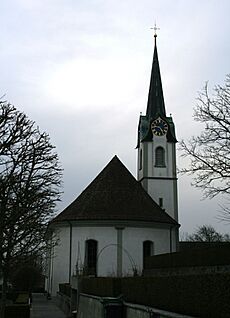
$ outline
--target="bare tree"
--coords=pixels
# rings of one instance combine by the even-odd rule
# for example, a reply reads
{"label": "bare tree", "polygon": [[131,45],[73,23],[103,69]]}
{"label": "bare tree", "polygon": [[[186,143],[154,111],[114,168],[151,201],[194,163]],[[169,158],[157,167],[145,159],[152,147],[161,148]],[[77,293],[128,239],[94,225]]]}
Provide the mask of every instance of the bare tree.
{"label": "bare tree", "polygon": [[[223,194],[228,197],[230,193],[230,73],[226,78],[225,84],[222,86],[219,85],[215,87],[213,96],[209,95],[208,86],[207,82],[204,89],[199,95],[198,100],[198,104],[194,112],[194,119],[198,122],[204,124],[204,128],[200,135],[192,138],[186,143],[183,139],[180,143],[180,148],[182,151],[182,156],[190,158],[190,165],[180,171],[183,173],[193,174],[193,186],[203,189],[204,197],[214,198],[216,195]],[[228,209],[224,211],[229,213]]]}
{"label": "bare tree", "polygon": [[37,254],[44,249],[46,242],[45,236],[47,223],[53,214],[56,202],[60,199],[60,188],[62,171],[59,164],[57,155],[46,133],[41,133],[33,121],[29,120],[26,115],[16,110],[15,107],[5,102],[0,102],[0,271],[3,277],[1,312],[1,317],[4,317],[4,311],[6,300],[7,281],[8,281],[10,270],[18,259],[32,255]]}
{"label": "bare tree", "polygon": [[204,226],[199,226],[195,232],[189,235],[187,235],[186,240],[186,241],[201,242],[229,242],[230,240],[230,236],[227,234],[222,234],[216,231],[215,228],[210,225],[202,225]]}

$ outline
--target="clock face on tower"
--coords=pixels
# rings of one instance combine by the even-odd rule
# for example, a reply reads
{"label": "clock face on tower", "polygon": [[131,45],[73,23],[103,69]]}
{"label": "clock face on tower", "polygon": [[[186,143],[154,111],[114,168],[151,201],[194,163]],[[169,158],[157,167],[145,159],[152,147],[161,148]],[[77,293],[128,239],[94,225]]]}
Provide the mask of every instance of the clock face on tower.
{"label": "clock face on tower", "polygon": [[166,122],[162,119],[160,117],[158,118],[152,122],[151,127],[153,134],[157,136],[162,136],[166,134],[168,130],[168,126]]}

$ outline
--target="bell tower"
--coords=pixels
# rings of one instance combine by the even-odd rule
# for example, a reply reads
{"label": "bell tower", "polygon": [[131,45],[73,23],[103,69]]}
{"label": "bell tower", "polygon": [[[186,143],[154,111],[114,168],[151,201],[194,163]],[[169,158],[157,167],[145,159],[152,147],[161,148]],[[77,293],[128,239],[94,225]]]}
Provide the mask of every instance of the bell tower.
{"label": "bell tower", "polygon": [[156,40],[157,36],[155,32],[154,39],[154,50],[151,74],[147,106],[146,115],[140,115],[138,130],[138,142],[137,147],[138,151],[137,170],[137,178],[147,192],[160,207],[174,219],[178,221],[177,179],[176,170],[176,141],[175,129],[172,117],[166,115],[166,114],[159,63],[158,59],[157,46]]}

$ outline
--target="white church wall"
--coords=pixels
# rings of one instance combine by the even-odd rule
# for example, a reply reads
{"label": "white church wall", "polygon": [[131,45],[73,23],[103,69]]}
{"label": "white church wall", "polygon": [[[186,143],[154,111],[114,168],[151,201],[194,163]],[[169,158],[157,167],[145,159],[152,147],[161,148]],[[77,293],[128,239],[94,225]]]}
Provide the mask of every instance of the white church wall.
{"label": "white church wall", "polygon": [[69,280],[69,270],[68,272],[69,264],[69,227],[60,227],[59,229],[55,231],[56,234],[59,240],[57,245],[54,249],[54,253],[51,266],[51,276],[52,274],[51,282],[52,286],[50,291],[52,295],[56,295],[56,291],[57,292],[59,287],[59,283],[67,283]]}
{"label": "white church wall", "polygon": [[148,191],[151,196],[154,200],[155,202],[159,204],[159,198],[163,198],[163,204],[162,208],[172,217],[177,220],[177,194],[175,193],[176,189],[174,183],[176,182],[173,180],[167,180],[167,182],[164,181],[166,180],[159,179],[158,178],[157,183],[150,179],[148,182]]}
{"label": "white church wall", "polygon": [[123,232],[123,246],[124,250],[128,251],[129,256],[123,251],[123,271],[125,275],[133,275],[132,264],[132,260],[133,261],[138,271],[141,272],[143,265],[143,242],[147,240],[154,242],[154,255],[165,253],[170,253],[170,230],[166,228],[165,229],[155,228],[146,228],[142,227],[140,228],[126,227]]}
{"label": "white church wall", "polygon": [[[72,226],[72,243],[71,270],[69,266],[70,254],[70,226],[62,226],[58,231],[60,239],[59,241],[59,245],[55,247],[55,254],[53,259],[52,278],[52,295],[56,295],[59,287],[59,283],[65,283],[69,282],[69,275],[74,275],[76,272],[76,264],[84,266],[85,250],[85,241],[92,238],[98,242],[98,276],[116,276],[117,272],[117,228],[110,226],[107,227],[103,226]],[[143,266],[143,242],[150,239],[154,244],[154,255],[164,253],[170,252],[170,230],[167,228],[131,227],[126,226],[122,231],[122,276],[133,275],[134,266],[140,273]],[[176,245],[175,236],[172,245],[173,250]]]}
{"label": "white church wall", "polygon": [[[149,142],[144,142],[140,144],[140,148],[138,150],[138,180],[148,177],[142,181],[142,185],[148,193],[153,199],[156,203],[160,204],[160,198],[164,199],[162,208],[172,217],[176,220],[178,220],[177,192],[176,169],[175,144],[167,142],[166,136],[158,136],[157,138],[153,138],[153,141]],[[165,167],[157,167],[155,164],[155,152],[157,147],[164,147],[165,153]],[[142,152],[143,159],[142,168],[140,171],[140,167],[139,160],[140,162],[140,152]]]}
{"label": "white church wall", "polygon": [[[163,204],[162,208],[172,217],[176,220],[178,220],[177,191],[177,183],[175,179],[176,175],[175,150],[175,143],[168,143],[166,140],[166,136],[160,136],[153,139],[153,142],[147,142],[145,143],[147,154],[146,164],[147,168],[145,177],[151,177],[142,182],[142,183],[148,194],[152,197],[155,202],[159,204],[159,199],[162,198],[163,200]],[[165,167],[155,167],[155,149],[160,146],[165,149]]]}
{"label": "white church wall", "polygon": [[178,251],[179,247],[179,229],[177,228],[173,228],[172,231],[172,252],[174,252]]}
{"label": "white church wall", "polygon": [[76,265],[78,260],[79,265],[84,266],[85,252],[85,244],[86,240],[93,239],[98,242],[98,276],[115,276],[117,268],[117,230],[113,227],[97,227],[93,226],[89,227],[79,227],[73,226],[72,229],[71,268],[69,267],[70,255],[70,226],[64,226],[59,228],[57,231],[59,238],[59,244],[55,248],[52,269],[52,289],[51,291],[52,295],[56,295],[59,287],[59,283],[69,283],[69,272],[71,269],[71,275],[76,274]]}
{"label": "white church wall", "polygon": [[72,263],[73,275],[75,272],[76,264],[79,259],[79,255],[83,266],[85,257],[85,242],[90,239],[95,239],[98,243],[98,276],[104,276],[111,275],[115,272],[116,274],[116,246],[113,245],[117,243],[117,235],[115,227],[97,227],[93,226],[91,227],[73,227],[72,253]]}
{"label": "white church wall", "polygon": [[[176,146],[172,143],[168,143],[166,139],[166,136],[160,136],[154,139],[153,138],[153,142],[149,142],[148,145],[148,176],[161,177],[175,177],[174,172],[175,174],[175,168],[174,170],[175,161],[173,148]],[[155,152],[157,147],[162,147],[165,151],[165,167],[160,167],[160,168],[155,166]]]}
{"label": "white church wall", "polygon": [[143,178],[143,170],[144,172],[143,168],[145,159],[145,151],[143,143],[140,143],[140,145],[138,149],[137,162],[137,179],[139,180]]}

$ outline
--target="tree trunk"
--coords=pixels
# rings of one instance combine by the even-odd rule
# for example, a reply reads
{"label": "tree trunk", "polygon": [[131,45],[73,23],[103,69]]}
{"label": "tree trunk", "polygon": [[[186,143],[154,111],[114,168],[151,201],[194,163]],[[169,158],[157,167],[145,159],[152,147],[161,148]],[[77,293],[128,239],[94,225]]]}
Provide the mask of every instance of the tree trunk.
{"label": "tree trunk", "polygon": [[0,308],[0,318],[4,318],[5,316],[5,310],[7,299],[7,276],[4,272],[3,270],[3,278],[2,291],[2,295],[0,305],[1,305]]}

